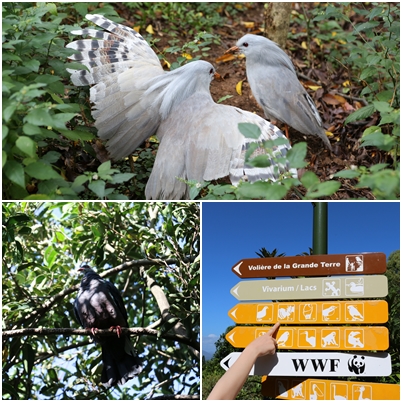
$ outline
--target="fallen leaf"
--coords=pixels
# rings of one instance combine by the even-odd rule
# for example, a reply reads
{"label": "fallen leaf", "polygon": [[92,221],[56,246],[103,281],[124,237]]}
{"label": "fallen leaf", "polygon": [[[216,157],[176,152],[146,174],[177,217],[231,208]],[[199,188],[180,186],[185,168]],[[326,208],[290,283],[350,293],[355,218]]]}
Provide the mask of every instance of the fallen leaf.
{"label": "fallen leaf", "polygon": [[171,65],[166,59],[163,59],[164,64],[167,65],[167,66],[170,70]]}
{"label": "fallen leaf", "polygon": [[343,82],[342,85],[344,87],[350,87],[350,82],[351,81],[347,80]]}
{"label": "fallen leaf", "polygon": [[148,33],[152,35],[154,35],[154,31],[152,26],[151,24],[147,26],[146,31]]}
{"label": "fallen leaf", "polygon": [[243,21],[242,20],[241,25],[243,25],[247,28],[249,29],[254,28],[255,24],[254,22],[247,22]]}
{"label": "fallen leaf", "polygon": [[308,49],[307,45],[305,41],[304,40],[301,44],[301,47],[306,50]]}
{"label": "fallen leaf", "polygon": [[321,86],[313,85],[307,85],[308,88],[314,91],[315,91],[321,88]]}
{"label": "fallen leaf", "polygon": [[241,97],[242,93],[242,86],[243,80],[239,81],[236,85],[236,91]]}
{"label": "fallen leaf", "polygon": [[235,59],[236,58],[234,54],[227,53],[229,54],[225,54],[219,57],[215,60],[218,63],[223,62],[227,62]]}
{"label": "fallen leaf", "polygon": [[342,103],[335,95],[331,94],[325,94],[322,98],[322,99],[326,104],[333,105],[338,105],[345,102],[344,98]]}
{"label": "fallen leaf", "polygon": [[140,33],[140,26],[134,26],[133,28],[136,32]]}
{"label": "fallen leaf", "polygon": [[187,60],[191,60],[192,58],[192,56],[190,54],[186,53],[182,53],[182,57],[186,58]]}

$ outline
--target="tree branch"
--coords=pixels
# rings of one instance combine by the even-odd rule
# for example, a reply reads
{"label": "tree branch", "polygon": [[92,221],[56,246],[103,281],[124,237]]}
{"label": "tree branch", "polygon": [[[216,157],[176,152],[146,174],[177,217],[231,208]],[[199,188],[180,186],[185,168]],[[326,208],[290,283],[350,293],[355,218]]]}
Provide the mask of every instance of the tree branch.
{"label": "tree branch", "polygon": [[[59,328],[26,328],[24,329],[2,331],[2,335],[3,339],[20,336],[33,335],[91,335],[91,329]],[[164,339],[171,340],[188,345],[198,350],[199,350],[199,345],[197,342],[193,342],[186,337],[178,334],[166,334],[160,335],[159,331],[147,328],[121,328],[122,333],[136,335],[146,335],[158,337],[159,336]],[[97,329],[95,334],[102,336],[115,336],[117,332],[116,329]]]}
{"label": "tree branch", "polygon": [[[66,289],[52,297],[48,301],[44,302],[42,306],[36,310],[32,311],[30,314],[26,315],[14,324],[13,329],[15,329],[21,326],[21,324],[29,322],[29,320],[34,319],[39,315],[41,315],[48,311],[55,303],[72,293],[79,289],[79,284],[78,284],[68,289]],[[171,264],[176,264],[180,262],[179,260],[175,259],[169,259],[165,260],[161,259],[157,259],[153,260],[149,259],[144,259],[140,260],[136,260],[127,262],[113,268],[105,271],[99,275],[103,278],[132,267],[148,266]],[[183,261],[194,261],[196,257],[190,256],[190,257],[183,259]]]}

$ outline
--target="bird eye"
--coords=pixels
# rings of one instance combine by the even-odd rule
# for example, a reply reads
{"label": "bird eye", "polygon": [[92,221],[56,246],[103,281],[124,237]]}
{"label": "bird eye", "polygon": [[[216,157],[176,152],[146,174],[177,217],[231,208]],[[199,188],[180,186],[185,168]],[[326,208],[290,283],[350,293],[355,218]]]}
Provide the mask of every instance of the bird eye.
{"label": "bird eye", "polygon": [[243,44],[244,47],[248,47],[248,43],[246,42],[244,43]]}
{"label": "bird eye", "polygon": [[215,71],[211,68],[209,72],[211,74],[215,73],[213,72]]}

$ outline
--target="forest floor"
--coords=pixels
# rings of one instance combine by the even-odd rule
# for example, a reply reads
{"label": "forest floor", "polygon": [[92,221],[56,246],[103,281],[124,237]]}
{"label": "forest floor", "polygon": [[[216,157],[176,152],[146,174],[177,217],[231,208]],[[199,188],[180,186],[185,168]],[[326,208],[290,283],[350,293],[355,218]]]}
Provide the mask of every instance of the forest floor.
{"label": "forest floor", "polygon": [[[378,163],[388,163],[392,164],[392,160],[387,153],[373,147],[359,147],[362,134],[366,128],[376,124],[380,117],[376,113],[373,118],[359,121],[345,126],[344,121],[350,113],[364,106],[364,101],[359,98],[360,88],[357,80],[351,80],[352,71],[340,64],[336,68],[326,61],[325,53],[329,53],[324,45],[318,46],[314,38],[314,31],[311,31],[312,37],[309,44],[312,63],[306,62],[306,52],[305,35],[292,35],[296,40],[288,40],[286,50],[298,72],[300,80],[315,102],[322,118],[326,131],[332,133],[329,137],[334,153],[328,151],[319,138],[304,135],[290,129],[290,139],[292,144],[304,141],[308,143],[307,164],[306,170],[314,171],[321,181],[329,181],[334,173],[357,166],[369,167]],[[222,14],[226,16],[225,23],[212,28],[212,33],[220,38],[220,44],[211,44],[210,49],[202,58],[212,63],[224,80],[214,80],[211,85],[211,92],[215,101],[230,95],[223,103],[253,112],[264,118],[263,112],[252,95],[246,76],[245,58],[236,57],[222,61],[225,51],[236,44],[238,39],[247,33],[262,33],[264,17],[264,3],[242,3],[241,10],[233,16],[222,7]],[[183,30],[169,35],[169,22],[161,16],[147,20],[153,29],[153,36],[157,39],[155,51],[162,51],[171,46],[172,40],[178,40],[177,46],[181,46],[194,38]],[[328,199],[340,200],[354,198],[375,199],[368,188],[356,188],[356,179],[338,179],[342,184],[341,188]],[[145,11],[129,9],[124,2],[112,4],[120,16],[127,21],[121,23],[135,28],[139,15],[143,21]],[[305,31],[305,27],[291,22],[290,31],[295,34]],[[290,191],[286,199],[300,199],[300,193]],[[172,64],[178,55],[165,53],[165,58]],[[242,80],[242,95],[237,94],[236,85]],[[350,86],[349,94],[345,95],[342,91],[346,84]],[[141,26],[140,33],[146,37],[145,27]],[[344,22],[345,31],[353,28]],[[305,7],[314,7],[314,3],[305,3]],[[181,22],[175,21],[176,27]],[[278,126],[284,128],[279,121]],[[293,6],[298,8],[298,2]],[[355,19],[361,18],[356,14]]]}

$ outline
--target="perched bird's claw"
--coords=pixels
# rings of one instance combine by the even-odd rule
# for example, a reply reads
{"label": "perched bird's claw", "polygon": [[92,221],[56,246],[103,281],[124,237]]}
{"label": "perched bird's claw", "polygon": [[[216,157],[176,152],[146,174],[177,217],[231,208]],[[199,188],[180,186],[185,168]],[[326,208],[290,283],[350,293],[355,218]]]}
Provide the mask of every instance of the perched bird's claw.
{"label": "perched bird's claw", "polygon": [[95,337],[96,335],[97,330],[98,332],[98,328],[90,328],[90,330],[93,336]]}
{"label": "perched bird's claw", "polygon": [[118,326],[114,326],[110,327],[111,331],[112,329],[116,329],[117,335],[119,339],[122,333],[121,327],[117,325]]}

